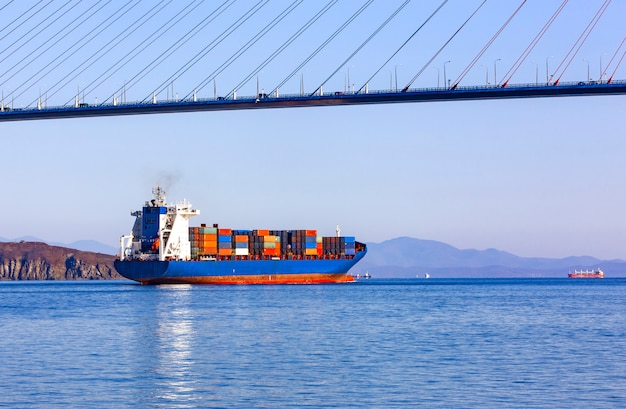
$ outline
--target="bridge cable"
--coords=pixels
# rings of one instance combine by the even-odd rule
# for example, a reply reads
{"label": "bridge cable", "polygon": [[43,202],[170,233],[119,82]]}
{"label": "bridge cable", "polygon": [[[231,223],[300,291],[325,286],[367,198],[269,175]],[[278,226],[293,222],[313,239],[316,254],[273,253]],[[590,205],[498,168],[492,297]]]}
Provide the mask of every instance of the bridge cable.
{"label": "bridge cable", "polygon": [[370,40],[374,38],[403,8],[411,1],[407,0],[399,6],[384,22],[379,25],[377,29],[363,42],[361,44],[352,54],[345,59],[343,63],[339,65],[335,71],[327,78],[320,85],[311,95],[313,95],[319,90],[321,90],[322,86],[328,81],[356,55],[364,46],[368,44]]}
{"label": "bridge cable", "polygon": [[[43,31],[60,19],[64,15],[60,15],[46,26],[42,28],[36,33],[32,34],[32,36],[6,56],[0,61],[0,63],[4,62],[8,58],[16,52],[20,50],[20,48],[27,44],[36,37]],[[50,14],[41,21],[35,24],[38,26],[44,23],[49,19],[59,12],[69,4],[73,0],[69,0],[56,10]],[[33,33],[30,31],[28,31],[2,50],[0,50],[0,56],[20,41],[24,39],[27,35]],[[84,0],[78,0],[78,4]]]}
{"label": "bridge cable", "polygon": [[612,81],[613,77],[615,74],[617,70],[621,64],[623,60],[626,55],[626,50],[622,55],[609,79],[609,80],[606,82],[610,84]]}
{"label": "bridge cable", "polygon": [[[334,75],[341,68],[347,64],[349,60],[353,57],[386,26],[392,19],[396,17],[403,8],[408,4],[410,0],[407,0],[398,7],[375,31],[355,50],[333,74]],[[356,92],[359,93],[368,84],[369,80],[364,83],[364,85]],[[324,83],[330,79],[330,76]]]}
{"label": "bridge cable", "polygon": [[[17,87],[11,94],[12,95],[47,68],[49,68],[49,70],[39,78],[39,80],[47,75],[61,65],[65,60],[62,61],[51,67],[51,64],[59,60],[67,54],[69,53],[69,57],[74,55],[100,34],[108,28],[109,24],[110,26],[140,3],[137,2],[125,11],[123,10],[134,0],[129,0],[126,4],[119,8],[112,14],[99,24],[97,27],[103,27],[100,31],[95,33],[91,32],[91,39],[86,35],[80,38],[73,44],[65,49],[65,51],[57,56],[45,66]],[[69,74],[57,82],[52,88],[56,86],[68,76]],[[23,92],[17,95],[17,97],[21,96],[26,90],[32,87],[30,84]],[[79,45],[75,51],[70,51],[77,45]],[[114,19],[113,17],[120,12],[121,14]],[[32,101],[28,106],[36,102],[37,101]],[[86,40],[82,45],[78,44]],[[109,23],[112,18],[113,20]],[[103,25],[108,24],[107,26]]]}
{"label": "bridge cable", "polygon": [[103,104],[110,99],[115,97],[119,91],[125,95],[126,89],[127,89],[135,85],[149,73],[153,71],[159,63],[165,60],[175,52],[178,45],[183,45],[196,35],[232,5],[236,0],[225,0],[224,2],[186,33],[147,65],[143,69],[137,73],[121,87],[116,90],[112,95],[103,101]]}
{"label": "bridge cable", "polygon": [[[294,34],[291,35],[285,42],[260,64],[242,81],[226,95],[226,99],[232,96],[234,97],[237,90],[250,80],[254,75],[258,75],[258,73],[305,31],[312,25],[312,22],[318,19],[331,7],[329,3],[319,12]],[[219,75],[222,71],[232,63],[231,60],[225,67],[220,69],[215,76]],[[206,78],[200,89],[202,89],[211,78]],[[241,52],[246,51],[250,46],[258,41],[259,37]],[[276,21],[270,28],[271,29],[281,20],[285,17],[281,16],[280,20]],[[338,1],[332,0],[332,5],[336,4]],[[257,89],[258,87],[258,76],[257,78]],[[290,13],[293,10],[289,10]]]}
{"label": "bridge cable", "polygon": [[[364,47],[384,28],[389,24],[389,22],[395,18],[409,2],[411,0],[407,0],[398,7],[385,21],[381,23],[378,27],[366,40],[362,42],[360,46],[355,49],[337,68],[333,73],[329,75],[311,95],[312,96],[319,91],[321,91],[322,87],[333,77]],[[356,92],[360,92],[367,83]]]}
{"label": "bridge cable", "polygon": [[[301,68],[308,62],[324,48],[342,32],[351,23],[367,8],[372,4],[373,0],[371,0],[364,4],[347,20],[329,37],[315,50],[313,54],[308,57],[305,63],[301,64],[299,68]],[[319,89],[318,87],[311,95],[314,95]],[[329,80],[323,81],[325,82]]]}
{"label": "bridge cable", "polygon": [[482,56],[495,40],[501,33],[515,16],[528,0],[524,0],[513,13],[505,22],[500,28],[485,45],[483,48],[470,63],[461,74],[455,81],[453,85],[450,89],[453,90],[457,88],[460,82]]}
{"label": "bridge cable", "polygon": [[[333,6],[337,4],[338,0],[331,0],[319,11],[302,27],[297,31],[301,33],[312,24],[313,21],[316,21],[323,15]],[[214,79],[231,64],[234,60],[232,61],[228,61],[220,66],[215,70],[201,83],[200,88],[201,90],[209,82]],[[300,34],[294,34],[286,41],[290,43],[297,38]],[[268,63],[266,58],[266,62],[260,69],[257,65],[257,74]],[[283,45],[279,48],[282,52],[286,46],[284,42]],[[232,92],[236,91],[241,84],[234,88]],[[279,88],[275,88],[271,93],[275,92]],[[278,51],[274,51],[275,55]],[[229,97],[230,93],[226,96]],[[254,73],[250,75],[254,76]]]}
{"label": "bridge cable", "polygon": [[[606,10],[611,1],[612,0],[605,0],[605,1],[596,14],[581,34],[564,59],[561,63],[557,68],[551,78],[555,76],[562,66],[565,65],[562,71],[554,83],[555,87],[560,81],[560,80],[569,66],[588,37],[595,27],[599,20]],[[565,63],[570,54],[572,54],[570,60],[565,64]],[[589,82],[589,79],[585,80]],[[577,44],[579,46],[576,48]],[[576,49],[574,52],[574,47]]]}
{"label": "bridge cable", "polygon": [[[221,33],[199,52],[188,61],[157,88],[153,91],[152,98],[165,87],[190,69],[196,64],[218,45],[227,38],[265,6],[268,4],[269,0],[260,0],[251,8],[242,15],[233,23]],[[192,93],[188,93],[183,99],[187,99]],[[150,97],[148,96],[140,102],[144,102]]]}
{"label": "bridge cable", "polygon": [[[181,67],[158,87],[153,92],[153,97],[170,83],[181,76],[194,66],[223,41],[232,34],[266,5],[267,5],[269,0],[260,0],[251,8],[242,15],[233,23],[221,33]],[[185,100],[195,92],[191,91],[182,99]],[[140,102],[144,102],[150,97],[146,97]]]}
{"label": "bridge cable", "polygon": [[498,85],[502,87],[506,87],[510,81],[512,77],[517,71],[521,65],[523,63],[545,33],[552,24],[568,2],[568,0],[564,0],[562,3],[536,36],[531,42],[509,70],[503,77],[503,81]]}
{"label": "bridge cable", "polygon": [[439,49],[431,58],[413,78],[409,82],[402,90],[401,92],[407,92],[413,83],[423,72],[432,62],[443,50],[454,38],[471,19],[485,3],[487,1],[485,0],[478,7],[473,14],[468,17],[468,18],[452,35]]}
{"label": "bridge cable", "polygon": [[[609,62],[604,69],[604,70],[601,74],[599,81],[602,82],[602,80],[605,76],[608,69],[611,65],[613,61],[621,49],[623,45],[626,41],[626,37],[624,37],[624,38],[616,50],[614,54]],[[621,62],[621,58],[614,71],[607,82],[609,84],[612,79],[614,74],[617,69],[617,67]],[[624,58],[622,55],[622,59]]]}
{"label": "bridge cable", "polygon": [[[368,2],[362,6],[345,22],[312,53],[297,67],[279,84],[272,91],[272,93],[275,92],[287,82],[310,61],[323,49],[348,25],[370,5],[374,0]],[[334,1],[331,6],[330,2],[326,7],[329,8],[335,5],[337,1]],[[327,11],[323,10],[324,14]]]}
{"label": "bridge cable", "polygon": [[[89,84],[85,88],[85,90],[92,88],[92,91],[89,91],[85,94],[88,95],[95,89],[125,66],[132,60],[144,51],[151,45],[169,31],[176,25],[204,2],[206,0],[193,0],[174,15],[168,18],[168,22],[156,30],[117,61]],[[93,84],[97,82],[100,81],[94,86]],[[124,85],[121,89],[125,89]],[[126,58],[127,60],[123,62]]]}
{"label": "bridge cable", "polygon": [[[101,48],[89,58],[96,58],[66,83],[66,85],[80,74],[97,62],[101,58],[110,52],[125,40],[127,36],[132,34],[138,30],[144,25],[154,18],[158,14],[167,8],[171,4],[173,0],[163,0],[145,13],[122,31],[123,32],[116,37],[119,37],[118,41]],[[91,90],[85,94],[87,88],[93,85],[94,82],[101,78],[105,74],[102,74],[83,89],[83,98],[91,93]],[[104,48],[109,48],[100,55],[97,56]],[[72,100],[65,101],[65,105],[69,104]],[[75,101],[78,102],[79,96],[77,94]],[[149,38],[154,35],[154,32],[147,37]]]}
{"label": "bridge cable", "polygon": [[[362,6],[328,38],[312,53],[307,57],[303,63],[290,74],[291,78],[297,71],[310,61],[338,35],[359,15],[368,7],[372,4],[373,0],[370,0]],[[335,1],[327,4],[325,8],[321,10],[307,22],[307,24],[301,28],[301,32],[296,34],[298,36],[305,30],[306,30],[316,21],[332,7],[338,2]],[[286,81],[283,80],[280,86],[276,87],[272,91],[272,93],[277,91]],[[295,33],[291,41],[295,40]]]}
{"label": "bridge cable", "polygon": [[[276,57],[286,49],[290,45],[302,34],[307,30],[332,7],[338,2],[336,1],[331,1],[321,10],[308,21],[305,25],[301,27],[293,34],[277,49],[259,65],[226,96],[229,97],[234,94],[235,91],[246,83],[255,75],[256,75]],[[275,88],[272,92],[276,92],[277,88]]]}
{"label": "bridge cable", "polygon": [[[261,30],[223,64],[215,70],[198,85],[195,92],[198,90],[202,90],[206,85],[227,67],[231,65],[234,61],[271,30],[290,13],[304,1],[297,0],[292,3],[277,16],[273,19]],[[184,98],[187,98],[192,94],[190,93]]]}
{"label": "bridge cable", "polygon": [[389,58],[382,64],[379,68],[366,82],[366,84],[370,82],[397,54],[401,51],[420,30],[435,16],[448,1],[449,0],[444,0],[438,7],[413,33]]}
{"label": "bridge cable", "polygon": [[1,7],[0,6],[0,11],[1,11],[12,3],[13,3],[14,0],[9,0],[6,4]]}
{"label": "bridge cable", "polygon": [[151,97],[154,98],[157,92],[160,91],[163,86],[168,86],[171,82],[173,78],[178,78],[196,64],[218,45],[228,37],[269,2],[269,0],[259,0],[256,4],[241,16],[199,52],[189,60],[157,88],[153,92],[151,96],[147,96],[140,102],[143,103]]}
{"label": "bridge cable", "polygon": [[[48,43],[53,41],[55,37],[68,28],[91,10],[97,5],[101,5],[99,9],[95,11],[72,29],[74,30],[84,23],[113,0],[109,0],[104,3],[101,2],[95,3],[80,15],[53,35],[48,37],[48,39],[37,47],[15,64],[0,75],[1,78],[10,72],[22,63],[29,58],[31,58],[30,63],[31,63],[38,59],[42,55],[56,45],[58,45],[59,41],[73,33],[69,31],[55,42],[49,46],[43,51],[37,55],[33,55]],[[4,81],[6,82],[19,73],[18,71]]]}
{"label": "bridge cable", "polygon": [[[30,16],[28,17],[16,27],[11,31],[10,31],[2,37],[0,37],[0,42],[13,32],[24,24],[46,7],[51,4],[55,0],[50,0],[49,2],[36,11]],[[15,23],[24,16],[35,8],[45,0],[41,0],[32,6],[11,22],[5,26],[1,30],[0,28],[0,33],[8,28]]]}
{"label": "bridge cable", "polygon": [[[65,81],[61,88],[67,85],[86,70],[92,66],[100,59],[109,53],[122,42],[126,40],[126,37],[132,34],[138,30],[149,21],[165,9],[168,5],[172,3],[172,0],[162,0],[144,13],[131,24],[113,37],[119,39],[114,43],[108,42],[93,53],[78,66],[73,69],[53,86],[53,88]],[[78,102],[81,90],[79,89],[74,101]],[[123,15],[129,12],[136,4],[122,13]],[[64,105],[69,104],[73,99],[68,99]],[[54,95],[62,89],[59,89],[51,94]],[[98,36],[106,27],[97,34]],[[116,20],[122,17],[120,15]],[[73,76],[67,80],[73,74]]]}

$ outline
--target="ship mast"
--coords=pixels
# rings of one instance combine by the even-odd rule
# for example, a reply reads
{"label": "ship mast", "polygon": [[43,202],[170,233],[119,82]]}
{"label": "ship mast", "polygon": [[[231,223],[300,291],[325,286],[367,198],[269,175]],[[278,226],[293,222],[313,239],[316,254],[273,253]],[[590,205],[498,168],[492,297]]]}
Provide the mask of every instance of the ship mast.
{"label": "ship mast", "polygon": [[157,183],[157,187],[152,189],[152,192],[155,198],[153,202],[155,206],[166,206],[166,192],[165,190],[161,188],[160,183]]}

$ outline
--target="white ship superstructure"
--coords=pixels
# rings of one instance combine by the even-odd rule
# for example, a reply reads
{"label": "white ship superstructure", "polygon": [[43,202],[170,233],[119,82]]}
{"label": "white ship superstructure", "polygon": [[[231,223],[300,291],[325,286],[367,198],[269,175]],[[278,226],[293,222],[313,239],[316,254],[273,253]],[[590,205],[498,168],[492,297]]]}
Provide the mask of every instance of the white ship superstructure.
{"label": "white ship superstructure", "polygon": [[158,185],[153,191],[154,199],[147,201],[141,211],[132,211],[131,215],[136,217],[131,234],[127,236],[122,236],[120,240],[121,260],[133,259],[157,261],[174,260],[191,260],[191,244],[189,240],[189,219],[193,216],[200,214],[199,210],[192,209],[192,205],[185,200],[180,203],[170,205],[166,204],[166,192]]}

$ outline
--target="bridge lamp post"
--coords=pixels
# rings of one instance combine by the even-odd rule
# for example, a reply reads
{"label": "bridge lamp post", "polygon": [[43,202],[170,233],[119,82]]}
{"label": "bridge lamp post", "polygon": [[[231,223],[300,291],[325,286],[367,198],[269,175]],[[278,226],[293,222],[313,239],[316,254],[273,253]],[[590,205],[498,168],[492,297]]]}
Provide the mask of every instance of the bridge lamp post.
{"label": "bridge lamp post", "polygon": [[538,86],[538,63],[533,60],[533,61],[530,62],[533,64],[535,64],[536,68],[536,84],[534,85]]}
{"label": "bridge lamp post", "polygon": [[499,61],[501,61],[501,58],[499,58],[494,61],[494,86],[497,86],[497,64],[495,64]]}
{"label": "bridge lamp post", "polygon": [[303,96],[304,96],[304,72],[308,71],[308,69],[306,69],[301,72],[300,85],[300,95]]}
{"label": "bridge lamp post", "polygon": [[444,76],[444,87],[446,87],[447,82],[446,65],[447,64],[451,62],[449,59],[448,61],[444,62],[443,66]]}
{"label": "bridge lamp post", "polygon": [[488,66],[484,65],[486,64],[481,64],[481,67],[485,67],[486,71],[485,80],[485,84],[487,88],[489,86],[488,75]]}
{"label": "bridge lamp post", "polygon": [[[438,67],[434,66],[432,67],[437,70],[437,88],[441,87],[440,86],[440,69]],[[397,89],[397,82],[396,84],[396,91]]]}
{"label": "bridge lamp post", "polygon": [[347,77],[348,87],[348,91],[352,93],[354,92],[354,87],[352,83],[351,85],[350,78],[350,68],[352,68],[355,66],[351,66],[347,68]]}
{"label": "bridge lamp post", "polygon": [[602,57],[608,54],[604,53],[600,56],[600,75],[599,82],[602,83],[603,81],[603,70]]}
{"label": "bridge lamp post", "polygon": [[396,93],[398,89],[398,80],[397,69],[398,65],[403,65],[401,64],[396,64],[394,68],[395,76],[395,89]]}
{"label": "bridge lamp post", "polygon": [[587,71],[586,82],[590,81],[590,64],[588,59],[583,59],[582,61],[587,63]]}
{"label": "bridge lamp post", "polygon": [[549,85],[550,81],[549,74],[549,67],[548,63],[549,59],[554,58],[553,56],[550,56],[546,58],[546,85]]}

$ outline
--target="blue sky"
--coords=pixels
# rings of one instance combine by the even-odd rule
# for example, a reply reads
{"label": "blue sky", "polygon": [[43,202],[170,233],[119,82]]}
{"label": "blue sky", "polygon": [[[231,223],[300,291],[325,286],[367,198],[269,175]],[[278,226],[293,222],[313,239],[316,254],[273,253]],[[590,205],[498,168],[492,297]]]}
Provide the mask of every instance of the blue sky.
{"label": "blue sky", "polygon": [[[129,233],[133,220],[128,211],[140,208],[158,180],[166,187],[170,201],[187,199],[202,212],[192,223],[216,223],[231,228],[317,229],[320,234],[332,235],[338,223],[343,233],[371,243],[402,236],[443,241],[460,248],[497,248],[523,256],[556,257],[579,255],[626,259],[626,189],[624,96],[608,96],[464,102],[447,102],[178,114],[0,123],[3,144],[0,177],[3,194],[0,204],[0,237],[36,236],[49,241],[70,242],[87,238],[116,246],[120,235]],[[401,87],[421,69],[480,2],[450,0],[441,11],[369,84],[370,89],[388,88],[397,79]],[[413,87],[435,87],[442,80],[445,61],[446,77],[456,79],[520,2],[488,2],[415,81]],[[462,81],[461,85],[482,85],[493,80],[494,63],[499,81],[562,1],[528,2]],[[409,3],[395,20],[324,86],[324,90],[343,90],[348,78],[358,88],[439,4],[438,0]],[[545,80],[545,65],[558,66],[603,1],[571,0],[510,82],[529,83]],[[301,77],[308,92],[321,83],[401,2],[375,2],[341,36],[285,85],[281,93],[299,93]],[[82,49],[13,100],[15,106],[26,105],[48,93],[47,105],[62,105],[142,40],[139,31],[52,95],[52,85],[73,71],[72,60],[83,61],[99,48],[94,44]],[[619,17],[626,15],[626,3],[613,1],[563,76],[562,81],[576,81],[599,77],[601,64],[607,64],[625,36]],[[341,2],[319,22],[315,32],[306,33],[258,75],[260,87],[271,90],[364,2]],[[216,78],[217,94],[226,94],[322,4],[305,1],[275,34],[271,33]],[[266,21],[292,2],[272,1],[246,26],[172,84],[176,93],[188,93],[237,50]],[[142,100],[200,49],[254,2],[235,3],[228,12],[127,92],[127,100]],[[208,1],[186,22],[85,96],[85,102],[103,101],[190,27],[216,6]],[[7,68],[33,53],[37,39],[6,57],[13,49],[0,50],[0,87],[5,97],[51,61],[45,55],[12,74]],[[148,21],[142,32],[159,27],[188,1],[168,5],[160,21]],[[34,30],[28,25],[0,32],[7,44]],[[19,16],[26,6],[11,4],[0,10],[2,22]],[[96,40],[110,45],[124,25],[120,22],[108,28],[109,36]],[[238,95],[253,95],[256,90],[256,77],[238,90]],[[57,56],[74,41],[66,38],[48,53]],[[200,92],[200,97],[213,97],[213,83]],[[626,79],[625,62],[614,78]],[[140,2],[134,11],[138,17],[148,7]],[[157,96],[164,100],[171,92],[169,87]],[[111,10],[124,3],[112,1]]]}

